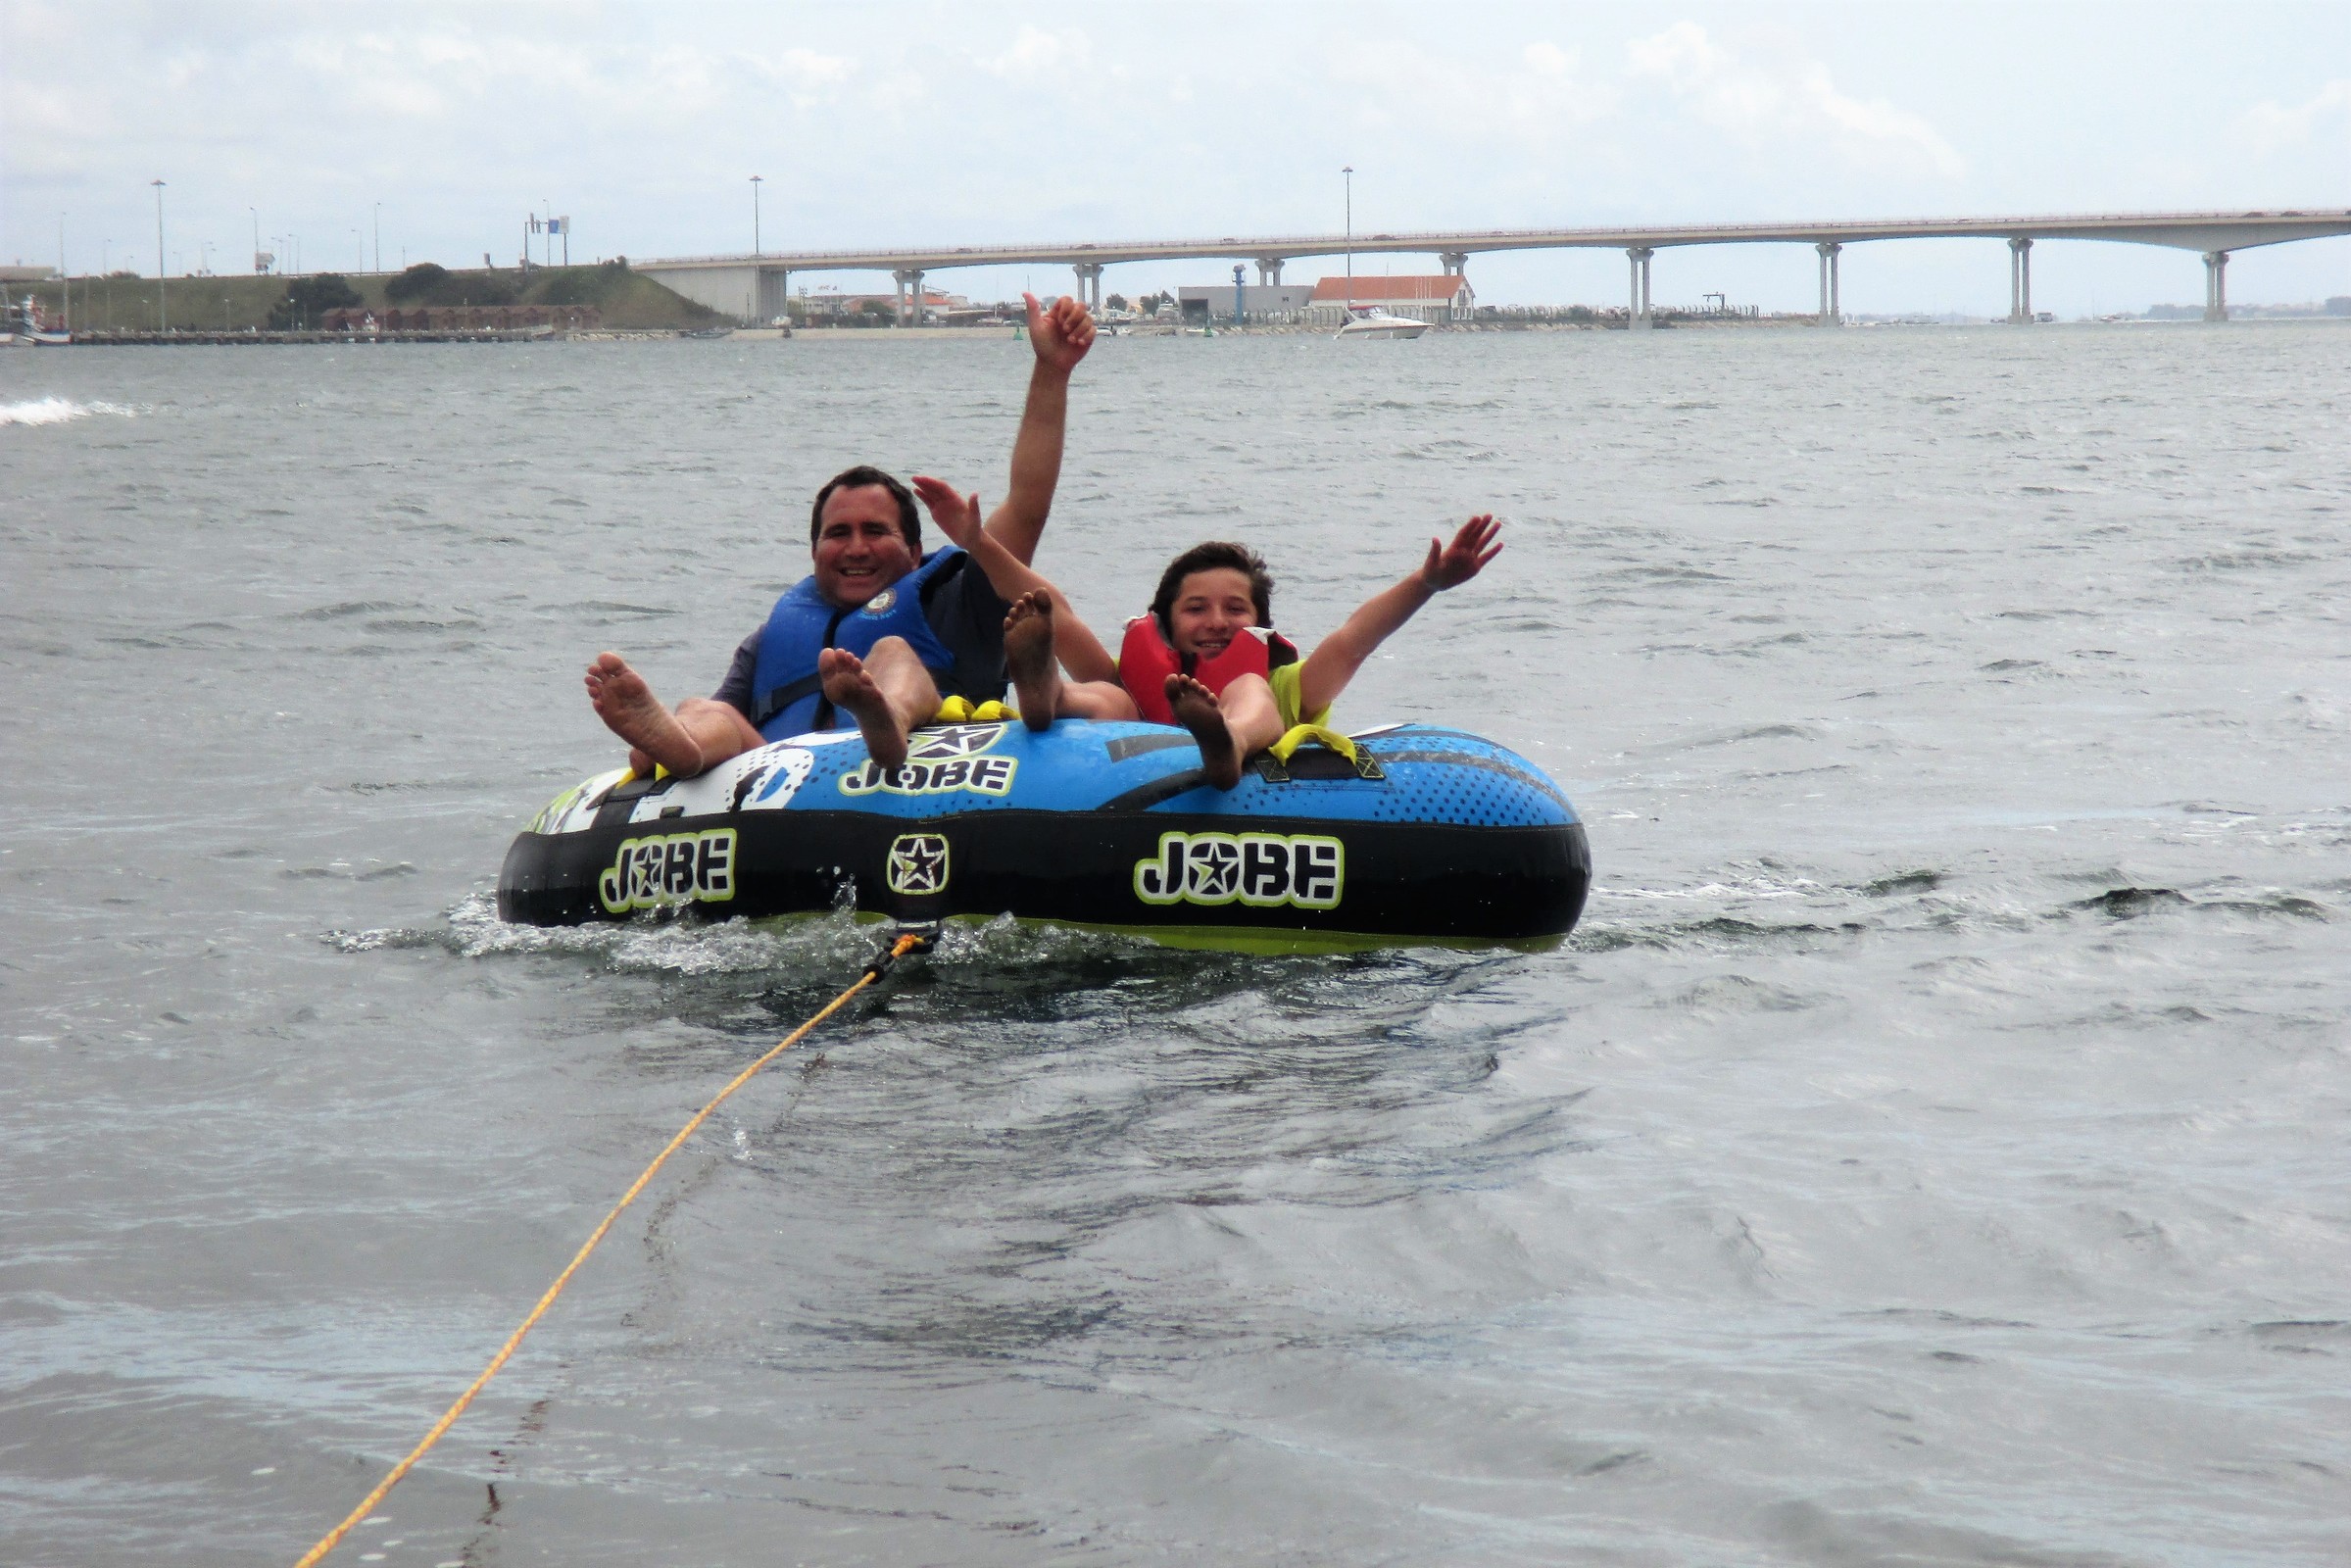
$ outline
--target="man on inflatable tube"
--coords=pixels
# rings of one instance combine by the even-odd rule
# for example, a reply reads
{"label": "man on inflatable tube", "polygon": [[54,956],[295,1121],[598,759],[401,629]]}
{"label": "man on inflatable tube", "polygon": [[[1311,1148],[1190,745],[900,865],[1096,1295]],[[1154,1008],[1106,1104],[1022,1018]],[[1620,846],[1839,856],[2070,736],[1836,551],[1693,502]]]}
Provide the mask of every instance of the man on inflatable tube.
{"label": "man on inflatable tube", "polygon": [[[672,712],[616,652],[604,651],[586,670],[589,701],[610,730],[629,744],[631,767],[649,777],[657,764],[687,778],[773,739],[834,726],[844,715],[859,729],[877,765],[894,766],[906,760],[907,730],[934,717],[944,694],[980,702],[1002,698],[1005,681],[1003,624],[1008,608],[957,547],[923,555],[915,504],[906,485],[862,464],[838,474],[817,493],[809,529],[813,571],[778,600],[766,624],[740,645],[726,678],[712,698],[685,700]],[[1057,481],[1066,420],[1068,379],[1095,340],[1095,326],[1084,305],[1064,296],[1048,308],[1024,295],[1035,365],[1013,452],[1007,495],[984,524],[1024,565],[1034,558]]]}

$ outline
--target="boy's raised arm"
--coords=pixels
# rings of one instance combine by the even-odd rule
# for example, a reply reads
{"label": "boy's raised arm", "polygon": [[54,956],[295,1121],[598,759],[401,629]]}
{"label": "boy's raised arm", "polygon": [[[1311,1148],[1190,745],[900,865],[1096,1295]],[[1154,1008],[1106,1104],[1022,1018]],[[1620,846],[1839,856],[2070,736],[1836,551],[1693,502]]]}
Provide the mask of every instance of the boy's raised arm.
{"label": "boy's raised arm", "polygon": [[1319,711],[1341,694],[1372,652],[1437,594],[1474,578],[1500,551],[1499,525],[1491,514],[1479,514],[1466,521],[1448,544],[1432,538],[1425,562],[1401,581],[1374,596],[1355,611],[1340,628],[1317,644],[1300,670],[1300,709],[1308,715]]}

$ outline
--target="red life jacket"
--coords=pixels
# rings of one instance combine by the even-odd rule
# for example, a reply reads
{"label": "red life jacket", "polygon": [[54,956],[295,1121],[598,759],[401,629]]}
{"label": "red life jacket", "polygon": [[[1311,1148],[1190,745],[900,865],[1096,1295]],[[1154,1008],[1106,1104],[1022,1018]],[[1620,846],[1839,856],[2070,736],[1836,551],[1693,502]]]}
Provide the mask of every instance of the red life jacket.
{"label": "red life jacket", "polygon": [[1148,612],[1128,621],[1118,661],[1118,676],[1145,720],[1164,724],[1177,722],[1163,691],[1168,675],[1187,672],[1217,695],[1242,674],[1269,675],[1272,668],[1298,661],[1296,646],[1266,627],[1249,627],[1216,656],[1204,661],[1179,654],[1166,640],[1155,615]]}

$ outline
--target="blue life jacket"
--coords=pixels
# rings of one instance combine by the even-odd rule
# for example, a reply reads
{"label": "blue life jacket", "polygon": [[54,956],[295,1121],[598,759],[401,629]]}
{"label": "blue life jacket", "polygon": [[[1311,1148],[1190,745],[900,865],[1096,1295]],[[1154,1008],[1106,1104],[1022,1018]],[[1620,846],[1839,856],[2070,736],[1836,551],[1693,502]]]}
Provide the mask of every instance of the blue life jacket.
{"label": "blue life jacket", "polygon": [[759,637],[752,686],[754,702],[753,722],[769,742],[831,726],[834,710],[821,691],[816,659],[822,649],[835,646],[864,659],[877,642],[892,635],[906,639],[923,665],[939,677],[954,669],[955,659],[928,621],[923,590],[936,578],[963,562],[964,551],[951,546],[929,555],[915,569],[889,585],[859,608],[835,607],[819,593],[813,575],[803,579],[779,598]]}

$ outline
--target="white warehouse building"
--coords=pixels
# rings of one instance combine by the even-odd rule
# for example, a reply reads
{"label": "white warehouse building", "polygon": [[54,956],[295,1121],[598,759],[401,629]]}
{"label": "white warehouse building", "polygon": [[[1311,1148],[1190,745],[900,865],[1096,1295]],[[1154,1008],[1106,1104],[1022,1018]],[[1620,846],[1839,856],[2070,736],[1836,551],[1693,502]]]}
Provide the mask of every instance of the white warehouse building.
{"label": "white warehouse building", "polygon": [[1178,307],[1187,323],[1231,322],[1234,318],[1237,293],[1244,318],[1254,323],[1295,321],[1309,306],[1314,290],[1306,285],[1226,285],[1183,286],[1177,291]]}

